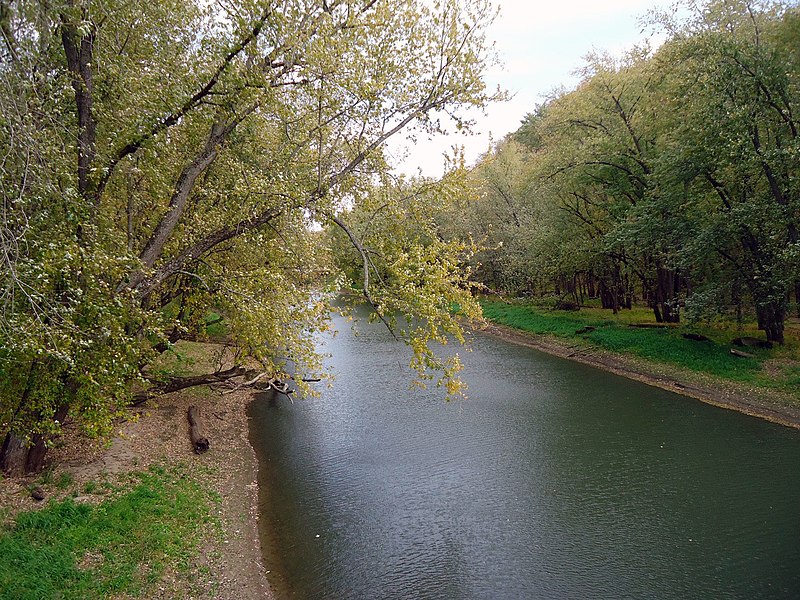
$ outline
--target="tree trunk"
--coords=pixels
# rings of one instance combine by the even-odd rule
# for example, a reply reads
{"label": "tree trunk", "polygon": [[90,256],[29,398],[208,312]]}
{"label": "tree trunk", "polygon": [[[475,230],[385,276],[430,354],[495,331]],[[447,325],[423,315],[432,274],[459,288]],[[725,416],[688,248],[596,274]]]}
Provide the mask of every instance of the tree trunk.
{"label": "tree trunk", "polygon": [[[47,443],[53,436],[42,434],[36,434],[32,436],[32,444],[28,449],[25,469],[27,473],[38,473],[42,471],[48,448]],[[67,415],[69,409],[69,405],[65,403],[58,408],[53,418],[61,424]]]}
{"label": "tree trunk", "polygon": [[621,289],[621,291],[625,296],[621,299],[624,300],[624,308],[630,310],[632,309],[634,294],[633,286],[632,286],[628,277],[626,276],[624,279],[624,285]]}
{"label": "tree trunk", "polygon": [[[40,473],[43,468],[48,449],[47,442],[53,437],[48,434],[34,434],[29,442],[12,431],[7,434],[0,453],[0,470],[10,476],[21,476],[25,474]],[[62,423],[68,413],[69,405],[65,403],[58,408],[52,418]]]}
{"label": "tree trunk", "polygon": [[660,267],[656,267],[656,288],[652,300],[652,306],[655,316],[657,322],[676,323],[680,322],[680,314],[675,303],[675,299],[679,288],[679,279],[677,273],[673,270]]}
{"label": "tree trunk", "polygon": [[757,305],[756,310],[758,321],[758,328],[766,332],[767,341],[782,344],[784,343],[784,323],[786,315],[786,306],[773,302],[763,305]]}
{"label": "tree trunk", "polygon": [[620,280],[618,272],[612,275],[611,285],[603,277],[599,281],[599,292],[602,308],[612,310],[614,314],[618,313],[621,307],[625,305],[626,300],[624,290]]}
{"label": "tree trunk", "polygon": [[19,477],[25,474],[25,470],[28,452],[28,445],[24,438],[17,435],[14,431],[10,431],[6,436],[0,454],[0,468],[7,476],[14,477]]}
{"label": "tree trunk", "polygon": [[594,273],[590,271],[587,275],[587,293],[589,298],[592,299],[597,298],[599,294],[598,293],[596,287],[596,282],[595,278]]}
{"label": "tree trunk", "polygon": [[578,274],[573,274],[572,281],[572,294],[575,304],[579,306],[583,303],[581,299],[582,295],[581,287],[580,278]]}
{"label": "tree trunk", "polygon": [[799,318],[800,316],[800,280],[799,280],[795,282],[795,292],[796,310],[796,314]]}
{"label": "tree trunk", "polygon": [[78,183],[78,191],[83,197],[91,202],[92,213],[91,218],[93,224],[99,209],[99,198],[94,194],[91,178],[91,168],[96,156],[96,135],[97,123],[93,113],[93,51],[97,32],[94,23],[88,22],[80,23],[89,27],[88,32],[81,32],[76,24],[68,19],[66,15],[62,15],[61,34],[66,63],[71,75],[78,125],[77,148],[78,163],[77,167]]}
{"label": "tree trunk", "polygon": [[663,316],[661,312],[659,303],[652,303],[652,308],[654,313],[655,319],[657,323],[664,323],[665,321]]}

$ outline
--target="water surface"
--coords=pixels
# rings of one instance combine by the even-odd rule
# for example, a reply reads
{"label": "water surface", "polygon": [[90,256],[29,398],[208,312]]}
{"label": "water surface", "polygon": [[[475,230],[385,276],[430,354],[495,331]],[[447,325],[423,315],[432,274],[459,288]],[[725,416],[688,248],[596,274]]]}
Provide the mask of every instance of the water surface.
{"label": "water surface", "polygon": [[357,337],[343,321],[336,321],[341,334],[324,342],[338,380],[319,399],[254,403],[251,409],[253,441],[261,458],[262,507],[266,541],[279,560],[271,562],[289,598],[333,599],[426,598],[436,599],[557,598],[800,598],[800,433],[480,334],[469,353],[462,353],[470,400],[445,403],[440,391],[409,390],[408,352],[379,325],[360,325]]}

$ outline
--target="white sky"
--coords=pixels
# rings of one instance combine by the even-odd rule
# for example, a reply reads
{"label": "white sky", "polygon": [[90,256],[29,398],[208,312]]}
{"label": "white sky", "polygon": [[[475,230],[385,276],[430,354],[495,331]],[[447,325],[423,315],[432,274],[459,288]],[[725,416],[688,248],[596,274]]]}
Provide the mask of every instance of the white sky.
{"label": "white sky", "polygon": [[444,163],[442,155],[454,145],[464,145],[468,164],[472,164],[489,146],[491,140],[498,140],[517,129],[525,114],[533,111],[549,92],[561,86],[573,88],[578,80],[573,71],[583,65],[583,57],[593,50],[606,51],[617,55],[646,39],[651,32],[651,27],[642,28],[641,20],[652,7],[667,8],[673,0],[510,0],[494,0],[501,13],[489,31],[489,39],[495,41],[497,52],[504,66],[488,73],[486,80],[490,90],[499,86],[515,95],[509,102],[493,105],[479,119],[473,136],[453,135],[428,141],[422,135],[408,152],[407,159],[400,161],[407,148],[405,140],[401,138],[390,145],[390,151],[400,162],[398,171],[415,175],[420,168],[425,175],[435,176],[441,174]]}

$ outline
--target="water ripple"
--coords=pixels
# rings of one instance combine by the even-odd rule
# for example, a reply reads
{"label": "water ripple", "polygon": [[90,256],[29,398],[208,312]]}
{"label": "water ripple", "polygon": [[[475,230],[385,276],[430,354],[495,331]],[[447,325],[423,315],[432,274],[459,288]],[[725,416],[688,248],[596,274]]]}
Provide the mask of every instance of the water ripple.
{"label": "water ripple", "polygon": [[279,544],[282,570],[293,598],[325,599],[642,598],[796,598],[800,596],[800,441],[798,432],[706,406],[671,394],[489,338],[476,337],[473,352],[464,356],[470,400],[446,404],[434,393],[408,389],[407,354],[380,329],[362,326],[358,338],[345,331],[326,343],[338,375],[337,385],[320,399],[253,406],[253,428],[269,489],[265,516]]}

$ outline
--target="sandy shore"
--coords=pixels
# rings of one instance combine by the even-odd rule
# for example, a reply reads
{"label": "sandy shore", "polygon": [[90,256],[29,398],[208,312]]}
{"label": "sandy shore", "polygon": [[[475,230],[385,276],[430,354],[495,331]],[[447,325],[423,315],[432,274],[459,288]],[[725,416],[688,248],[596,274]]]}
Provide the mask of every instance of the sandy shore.
{"label": "sandy shore", "polygon": [[496,324],[490,324],[482,331],[512,343],[522,345],[557,356],[596,367],[618,375],[693,398],[715,406],[732,410],[794,428],[800,428],[800,409],[793,398],[776,392],[717,380],[698,374],[651,363],[644,360],[611,353],[551,337],[540,336]]}
{"label": "sandy shore", "polygon": [[[137,468],[141,468],[142,461],[157,460],[161,456],[170,461],[191,461],[193,467],[211,467],[196,470],[196,477],[216,491],[220,495],[219,516],[223,529],[222,540],[208,539],[209,546],[204,539],[200,560],[209,569],[208,584],[196,598],[225,600],[270,599],[274,597],[266,578],[258,529],[259,516],[258,499],[258,462],[249,441],[248,405],[255,397],[250,391],[221,395],[210,391],[205,394],[173,394],[159,400],[158,406],[137,422],[126,424],[124,433],[116,439],[104,460],[107,469],[108,462],[138,454]],[[187,409],[191,403],[200,406],[204,420],[204,427],[211,444],[210,451],[201,455],[193,454],[188,435]]]}

